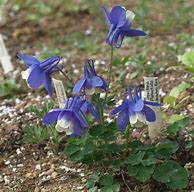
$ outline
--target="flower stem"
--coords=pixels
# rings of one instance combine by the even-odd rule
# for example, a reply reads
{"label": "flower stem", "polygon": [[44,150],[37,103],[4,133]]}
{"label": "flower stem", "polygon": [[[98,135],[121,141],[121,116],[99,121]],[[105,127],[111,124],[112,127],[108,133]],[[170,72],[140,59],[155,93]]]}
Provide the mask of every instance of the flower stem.
{"label": "flower stem", "polygon": [[62,69],[59,68],[61,67],[57,67],[57,68],[63,75],[69,83],[73,86],[73,83],[72,82],[68,77],[62,70]]}
{"label": "flower stem", "polygon": [[112,72],[113,58],[113,50],[114,50],[113,46],[111,46],[110,57],[110,61],[108,71],[108,82],[107,89],[105,97],[105,102],[106,102],[108,95],[109,89],[111,78]]}

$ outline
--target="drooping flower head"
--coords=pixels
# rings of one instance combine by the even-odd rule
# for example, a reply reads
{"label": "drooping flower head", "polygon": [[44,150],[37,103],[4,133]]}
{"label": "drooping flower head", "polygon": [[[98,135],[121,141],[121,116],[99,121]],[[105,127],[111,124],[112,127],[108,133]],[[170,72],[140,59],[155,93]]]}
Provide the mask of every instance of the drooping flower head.
{"label": "drooping flower head", "polygon": [[124,7],[120,6],[114,6],[109,14],[106,8],[102,5],[101,7],[107,22],[109,26],[109,32],[106,37],[106,42],[107,44],[116,48],[120,48],[121,47],[125,36],[129,37],[142,36],[146,36],[146,34],[144,31],[135,29],[131,29],[131,23],[134,18],[135,15],[131,11],[127,11]]}
{"label": "drooping flower head", "polygon": [[60,57],[58,56],[54,56],[47,59],[43,61],[40,61],[34,57],[29,55],[19,54],[17,54],[17,57],[21,60],[23,61],[27,68],[27,70],[22,72],[22,78],[27,80],[27,85],[31,88],[36,89],[43,85],[47,91],[49,96],[52,96],[52,85],[51,74],[57,71],[59,71],[60,70],[56,68],[60,61]]}
{"label": "drooping flower head", "polygon": [[128,94],[126,98],[123,102],[122,104],[117,107],[109,114],[114,115],[115,115],[118,113],[119,113],[116,121],[117,123],[117,125],[120,131],[124,131],[127,127],[127,126],[130,121],[130,124],[134,124],[138,121],[145,123],[148,121],[149,122],[153,122],[156,120],[156,116],[155,112],[148,106],[160,106],[162,105],[154,102],[144,101],[142,97],[142,92],[135,87],[134,91],[134,95],[133,97],[129,86],[128,90]]}
{"label": "drooping flower head", "polygon": [[97,75],[94,67],[94,63],[93,60],[87,60],[87,61],[84,65],[84,75],[75,85],[73,89],[73,94],[77,94],[82,90],[90,94],[93,94],[95,88],[99,88],[105,90],[106,90],[107,86],[106,82],[103,79],[103,78]]}
{"label": "drooping flower head", "polygon": [[49,125],[55,122],[57,122],[56,127],[57,131],[62,132],[66,132],[66,134],[75,137],[79,136],[85,132],[85,130],[88,126],[88,124],[84,116],[86,112],[90,112],[98,121],[99,117],[93,105],[87,101],[81,96],[76,96],[74,97],[70,97],[70,98],[66,100],[64,109],[54,109],[47,113],[43,119],[43,123],[46,125]]}

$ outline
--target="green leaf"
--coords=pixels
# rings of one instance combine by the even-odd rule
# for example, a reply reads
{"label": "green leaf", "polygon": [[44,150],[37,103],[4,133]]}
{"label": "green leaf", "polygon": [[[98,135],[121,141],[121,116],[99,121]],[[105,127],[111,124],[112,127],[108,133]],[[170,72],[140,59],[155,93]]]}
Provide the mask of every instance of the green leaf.
{"label": "green leaf", "polygon": [[155,166],[154,165],[148,166],[138,165],[138,172],[136,176],[135,177],[136,179],[142,182],[144,182],[150,179],[154,171]]}
{"label": "green leaf", "polygon": [[105,187],[101,188],[101,192],[114,192],[112,188],[109,186],[103,186]]}
{"label": "green leaf", "polygon": [[106,176],[102,176],[99,181],[101,185],[106,186],[112,185],[113,183],[113,177],[109,175],[104,175]]}
{"label": "green leaf", "polygon": [[166,96],[163,101],[165,101],[163,102],[169,105],[173,108],[176,106],[176,97],[172,96]]}
{"label": "green leaf", "polygon": [[87,180],[86,185],[86,187],[90,189],[91,188],[95,188],[95,184],[98,180],[99,182],[100,176],[100,171],[96,170],[98,171],[96,171],[91,175],[90,176]]}
{"label": "green leaf", "polygon": [[76,151],[78,152],[74,153],[70,156],[70,160],[74,162],[78,162],[82,160],[84,157],[84,153],[83,155],[82,151]]}
{"label": "green leaf", "polygon": [[189,132],[189,134],[194,135],[194,130],[193,130]]}
{"label": "green leaf", "polygon": [[142,165],[146,166],[150,166],[151,165],[156,164],[157,160],[155,157],[155,154],[152,152],[146,152],[142,160],[141,161]]}
{"label": "green leaf", "polygon": [[82,146],[83,147],[79,150],[82,150],[82,152],[84,155],[91,154],[95,149],[95,147],[93,143],[91,142],[89,142]]}
{"label": "green leaf", "polygon": [[193,141],[187,141],[185,145],[185,147],[186,151],[190,150],[193,146],[194,142],[193,144]]}
{"label": "green leaf", "polygon": [[131,142],[130,145],[130,146],[133,150],[133,151],[137,152],[137,151],[150,149],[152,147],[149,145],[145,144],[138,140],[135,140]]}
{"label": "green leaf", "polygon": [[167,161],[169,162],[164,162],[164,163],[157,166],[156,167],[153,176],[154,179],[162,183],[164,183],[170,188],[174,190],[178,189],[182,189],[186,187],[187,186],[188,178],[188,174],[186,170],[182,167],[176,163],[172,161]]}
{"label": "green leaf", "polygon": [[103,162],[105,163],[104,164],[114,171],[119,171],[120,167],[120,165],[121,161],[119,160],[107,160]]}
{"label": "green leaf", "polygon": [[133,165],[135,166],[129,165],[128,166],[128,175],[133,177],[140,181],[144,182],[150,179],[154,171],[154,167],[155,167],[154,165],[148,166],[144,166],[140,164],[138,165]]}
{"label": "green leaf", "polygon": [[190,118],[188,117],[186,117],[182,119],[178,121],[177,121],[174,123],[170,125],[166,128],[166,132],[170,135],[172,136],[176,136],[177,132],[178,132],[186,127],[190,122]]}
{"label": "green leaf", "polygon": [[88,192],[97,192],[97,187],[93,187],[89,189]]}
{"label": "green leaf", "polygon": [[95,184],[96,181],[92,178],[88,178],[86,183],[86,187],[90,189],[94,188]]}
{"label": "green leaf", "polygon": [[178,144],[179,143],[175,142],[169,140],[166,140],[166,141],[159,143],[156,145],[155,150],[156,154],[158,158],[169,158],[171,154],[175,153],[179,148]]}
{"label": "green leaf", "polygon": [[102,125],[97,125],[93,127],[89,130],[89,134],[94,137],[97,138],[101,136],[103,134],[104,130]]}
{"label": "green leaf", "polygon": [[169,116],[168,117],[167,123],[172,124],[179,120],[183,119],[184,117],[180,115],[176,114]]}
{"label": "green leaf", "polygon": [[140,151],[137,153],[132,155],[127,158],[127,164],[135,165],[140,164],[145,154],[145,151]]}
{"label": "green leaf", "polygon": [[138,166],[134,166],[129,164],[127,167],[128,171],[128,175],[134,177],[137,175],[139,168]]}
{"label": "green leaf", "polygon": [[120,184],[118,183],[114,183],[111,187],[114,192],[119,192],[120,190]]}
{"label": "green leaf", "polygon": [[171,96],[177,98],[181,92],[182,92],[191,87],[192,86],[188,83],[183,83],[179,84],[176,88],[175,86],[170,92],[169,96]]}
{"label": "green leaf", "polygon": [[111,144],[105,144],[101,146],[102,150],[106,153],[111,153],[112,154],[119,153],[122,149],[123,148],[122,145],[118,145],[118,144],[113,143]]}
{"label": "green leaf", "polygon": [[189,51],[185,53],[184,54],[182,58],[182,60],[183,64],[184,64],[188,67],[194,68],[194,52],[193,51]]}
{"label": "green leaf", "polygon": [[79,145],[69,144],[69,146],[68,144],[64,150],[64,153],[68,155],[72,155],[80,150],[80,146]]}

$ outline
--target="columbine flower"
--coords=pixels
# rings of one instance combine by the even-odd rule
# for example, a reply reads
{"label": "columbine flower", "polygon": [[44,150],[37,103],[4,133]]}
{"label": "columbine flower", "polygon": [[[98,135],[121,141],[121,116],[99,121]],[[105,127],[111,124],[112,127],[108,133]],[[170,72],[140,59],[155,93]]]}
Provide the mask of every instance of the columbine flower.
{"label": "columbine flower", "polygon": [[126,128],[129,122],[131,123],[129,124],[134,124],[138,121],[145,123],[147,122],[145,121],[152,122],[156,120],[156,116],[155,112],[148,106],[160,106],[162,105],[157,103],[145,101],[142,99],[142,95],[141,90],[138,91],[136,87],[134,91],[134,95],[133,97],[130,88],[128,88],[128,94],[125,101],[120,105],[113,110],[110,114],[113,115],[119,113],[117,120],[116,119],[118,128],[119,126],[120,131],[124,131]]}
{"label": "columbine flower", "polygon": [[[99,88],[105,90],[106,90],[107,86],[106,82],[101,77],[97,75],[94,67],[94,63],[93,60],[88,60],[87,63],[84,64],[84,77],[76,83],[76,84],[73,89],[73,94],[78,94],[80,91],[82,89],[89,94],[93,94],[94,92],[94,88]],[[88,64],[88,68],[87,66]]]}
{"label": "columbine flower", "polygon": [[57,131],[62,132],[66,132],[67,135],[72,135],[70,136],[75,137],[79,136],[84,133],[85,129],[89,126],[88,125],[85,118],[84,119],[84,114],[87,110],[88,109],[94,117],[98,119],[99,117],[96,112],[92,104],[91,103],[89,109],[87,104],[86,109],[86,111],[82,109],[83,105],[85,105],[86,100],[83,99],[83,97],[75,96],[77,97],[70,98],[66,101],[64,109],[56,109],[52,110],[48,113],[47,113],[43,119],[43,123],[46,125],[53,124],[51,123],[57,122],[56,126]]}
{"label": "columbine flower", "polygon": [[18,53],[18,58],[24,62],[27,68],[27,70],[22,72],[22,78],[26,80],[29,87],[35,89],[39,88],[41,85],[45,85],[44,86],[47,91],[49,96],[52,96],[52,88],[51,83],[52,85],[51,74],[54,72],[58,71],[60,69],[56,69],[56,67],[59,63],[60,61],[60,57],[58,56],[54,56],[42,61],[37,60],[35,57],[27,55],[19,54]]}
{"label": "columbine flower", "polygon": [[113,7],[110,13],[110,15],[107,10],[104,6],[101,6],[102,10],[109,26],[109,32],[106,37],[106,40],[107,44],[116,48],[120,48],[122,44],[123,40],[125,36],[131,37],[140,36],[146,36],[146,33],[143,31],[135,29],[131,29],[131,23],[134,17],[134,15],[131,11],[127,11],[124,7],[120,6],[117,6]]}

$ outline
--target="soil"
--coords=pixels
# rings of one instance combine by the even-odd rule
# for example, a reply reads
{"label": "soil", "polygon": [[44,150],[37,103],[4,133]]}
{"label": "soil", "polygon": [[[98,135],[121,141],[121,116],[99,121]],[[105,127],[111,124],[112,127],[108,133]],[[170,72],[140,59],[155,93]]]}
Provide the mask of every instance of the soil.
{"label": "soil", "polygon": [[[28,106],[33,105],[38,106],[49,99],[43,91],[39,92],[30,90],[26,88],[27,92],[17,95],[10,99],[4,98],[0,98],[0,191],[5,192],[47,192],[51,191],[62,192],[81,192],[87,191],[85,185],[87,177],[92,173],[93,169],[90,169],[80,164],[74,164],[70,162],[63,152],[57,152],[52,149],[49,143],[31,144],[23,144],[23,130],[25,126],[34,122],[41,121],[28,111]],[[63,15],[55,17],[51,16],[46,16],[35,22],[29,21],[26,17],[26,11],[24,10],[14,12],[8,6],[9,14],[6,18],[6,24],[0,26],[0,33],[4,36],[6,45],[11,56],[13,65],[18,70],[7,75],[2,73],[0,80],[8,79],[15,75],[17,83],[23,84],[23,80],[21,80],[20,73],[23,67],[19,63],[16,58],[16,54],[20,51],[29,54],[40,53],[49,47],[54,48],[58,48],[64,51],[62,55],[65,61],[65,71],[70,74],[73,82],[76,82],[80,77],[84,61],[88,56],[88,52],[77,49],[72,51],[72,46],[63,42],[64,37],[76,32],[83,34],[90,28],[93,36],[107,29],[96,24],[95,20],[97,16],[86,9],[74,13],[68,12],[63,12]],[[168,51],[158,52],[154,52],[165,47],[171,43],[178,43],[178,36],[172,33],[161,36],[151,33],[146,45],[149,50],[148,56],[151,63],[159,62],[162,67],[151,74],[153,76],[157,75],[160,81],[161,93],[162,98],[174,87],[182,82],[191,82],[192,75],[180,68],[169,68],[176,65],[177,61],[175,56],[169,55]],[[188,95],[187,99],[176,112],[185,115],[189,115],[192,119],[192,126],[194,122],[194,102],[193,87],[183,93],[182,97]],[[106,48],[105,51],[98,51],[91,56],[100,63],[97,67],[97,71],[105,70],[106,65],[109,61],[109,57]],[[137,185],[136,187],[132,185],[134,191],[141,191],[145,192],[150,191],[165,192],[152,183]],[[126,43],[119,54],[123,56],[127,54],[131,56],[142,51],[133,45]],[[113,68],[113,80],[115,83],[120,81],[118,77],[122,67]],[[136,83],[142,84],[143,76],[147,74],[142,70],[138,78],[134,79]],[[194,189],[194,174],[190,182],[190,186],[188,190],[179,190],[188,192]],[[137,67],[128,65],[126,68],[127,73],[132,73]],[[194,168],[194,162],[192,159],[189,173],[193,174]],[[99,41],[97,46],[106,47],[105,41]],[[127,75],[123,83],[127,84],[132,81]],[[125,86],[114,86],[112,91],[117,91]],[[117,96],[119,100],[123,94],[120,90]],[[189,27],[183,30],[192,32],[194,30]],[[128,191],[123,183],[122,187],[123,192]],[[173,112],[169,111],[167,113],[171,114]],[[133,7],[134,3],[129,4]],[[176,34],[180,33],[177,30]],[[150,65],[149,62],[145,65]]]}

